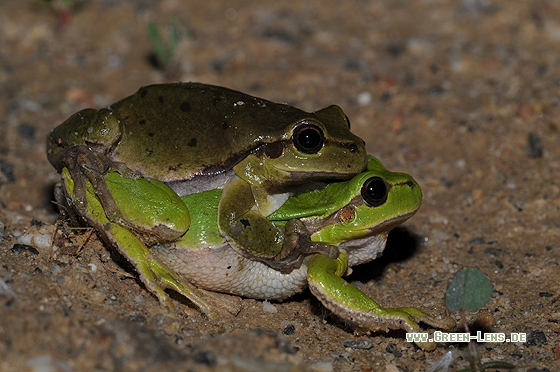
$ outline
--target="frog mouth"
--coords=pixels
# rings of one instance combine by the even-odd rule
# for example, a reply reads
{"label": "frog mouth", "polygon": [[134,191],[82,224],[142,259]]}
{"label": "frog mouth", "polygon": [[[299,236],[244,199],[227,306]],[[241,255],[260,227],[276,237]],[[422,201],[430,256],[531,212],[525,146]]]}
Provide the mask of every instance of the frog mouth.
{"label": "frog mouth", "polygon": [[412,211],[408,212],[387,220],[372,227],[353,228],[352,226],[348,226],[345,230],[350,238],[344,241],[346,242],[355,239],[366,238],[371,236],[375,236],[382,235],[386,232],[388,234],[391,230],[398,226],[411,217],[416,213],[416,209]]}
{"label": "frog mouth", "polygon": [[369,231],[374,234],[378,234],[384,231],[388,232],[413,216],[418,210],[415,210],[408,212],[395,217],[375,226],[375,227],[363,229]]}
{"label": "frog mouth", "polygon": [[314,172],[310,174],[308,171],[288,169],[283,169],[276,167],[277,171],[283,172],[289,176],[291,183],[296,184],[302,184],[311,180],[320,180],[324,183],[328,183],[332,181],[337,181],[346,180],[351,178],[356,174],[344,174],[336,172],[329,172],[325,171],[321,172]]}

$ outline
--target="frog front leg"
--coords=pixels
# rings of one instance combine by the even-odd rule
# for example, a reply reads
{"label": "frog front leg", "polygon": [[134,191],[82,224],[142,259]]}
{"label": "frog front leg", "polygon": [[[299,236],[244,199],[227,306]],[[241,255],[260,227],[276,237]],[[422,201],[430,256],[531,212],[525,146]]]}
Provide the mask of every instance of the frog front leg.
{"label": "frog front leg", "polygon": [[135,178],[132,171],[125,167],[111,161],[107,154],[120,140],[122,133],[121,122],[108,107],[100,110],[90,109],[84,109],[73,115],[59,126],[51,131],[47,138],[47,155],[50,162],[60,173],[65,167],[74,181],[74,190],[72,195],[66,194],[67,203],[63,198],[57,200],[64,205],[69,204],[81,214],[85,214],[87,201],[85,189],[86,181],[91,183],[99,200],[103,206],[106,214],[111,221],[121,223],[126,223],[109,190],[103,177],[106,173],[119,167],[121,174]]}
{"label": "frog front leg", "polygon": [[[162,243],[179,239],[189,227],[190,221],[188,210],[181,200],[171,189],[160,182],[136,177],[125,167],[118,164],[114,164],[104,156],[88,149],[87,146],[78,146],[68,149],[61,159],[65,165],[61,170],[62,180],[71,180],[72,184],[71,191],[67,182],[63,182],[63,195],[56,193],[58,202],[76,212],[79,216],[84,217],[89,213],[88,203],[91,197],[87,195],[87,189],[94,194],[108,220],[134,231],[148,244]],[[165,212],[166,218],[161,218]],[[170,218],[166,216],[175,216]]]}
{"label": "frog front leg", "polygon": [[300,266],[306,255],[313,253],[321,253],[331,257],[336,257],[339,249],[326,243],[312,242],[308,230],[302,222],[296,219],[289,220],[283,229],[277,226],[266,218],[260,210],[265,204],[271,203],[263,189],[254,187],[238,177],[233,176],[225,186],[218,207],[218,225],[222,233],[238,253],[250,259],[261,261],[269,266],[282,272],[287,273]]}
{"label": "frog front leg", "polygon": [[85,214],[87,210],[86,183],[92,184],[97,196],[104,208],[109,219],[115,222],[123,222],[123,217],[107,187],[106,183],[103,177],[109,170],[110,166],[110,162],[105,156],[90,149],[85,145],[79,145],[66,150],[64,154],[60,156],[60,162],[73,181],[72,193],[66,193],[67,201],[57,200],[65,205],[71,204],[80,214]]}
{"label": "frog front leg", "polygon": [[[154,233],[144,234],[148,230],[169,229],[170,225],[173,229],[185,232],[190,222],[188,211],[181,199],[170,189],[161,182],[142,178],[134,180],[122,176],[117,172],[110,172],[104,176],[104,180],[118,207],[128,221],[135,224],[134,232],[126,227],[113,222],[108,219],[91,182],[85,180],[85,189],[86,204],[85,213],[79,214],[86,222],[97,230],[107,243],[115,247],[135,268],[145,286],[165,305],[172,308],[172,303],[165,292],[166,287],[185,296],[211,319],[219,319],[220,315],[206,298],[205,294],[189,283],[183,280],[153,255],[145,243],[144,237],[149,235],[152,240]],[[68,195],[74,195],[75,187],[74,181],[68,170],[64,168],[62,172],[63,187]]]}
{"label": "frog front leg", "polygon": [[[455,328],[455,321],[450,318],[436,319],[415,308],[410,307],[390,308],[383,308],[364,293],[341,278],[347,270],[348,258],[346,252],[341,251],[339,257],[334,259],[321,255],[314,256],[308,267],[308,284],[311,291],[323,304],[327,308],[342,319],[371,330],[375,331],[391,329],[403,329],[409,332],[414,332],[420,329],[418,322],[423,322],[436,328],[448,330]],[[423,348],[429,345],[418,345]]]}

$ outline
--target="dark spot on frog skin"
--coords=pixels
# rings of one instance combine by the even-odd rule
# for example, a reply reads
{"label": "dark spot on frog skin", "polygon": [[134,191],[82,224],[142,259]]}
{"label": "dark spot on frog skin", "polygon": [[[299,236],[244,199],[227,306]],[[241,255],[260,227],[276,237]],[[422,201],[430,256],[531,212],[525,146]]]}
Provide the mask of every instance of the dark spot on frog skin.
{"label": "dark spot on frog skin", "polygon": [[149,138],[150,137],[153,137],[155,134],[152,132],[148,133]]}
{"label": "dark spot on frog skin", "polygon": [[153,154],[153,150],[151,149],[146,149],[146,153],[148,157],[152,155]]}
{"label": "dark spot on frog skin", "polygon": [[242,227],[246,228],[251,226],[249,220],[244,218],[240,219],[239,222],[244,226]]}
{"label": "dark spot on frog skin", "polygon": [[174,166],[170,166],[168,169],[171,171],[176,171],[181,168],[182,164],[183,163],[178,163],[178,164]]}
{"label": "dark spot on frog skin", "polygon": [[192,147],[196,147],[197,145],[197,138],[193,138],[188,142],[187,146]]}
{"label": "dark spot on frog skin", "polygon": [[140,120],[139,121],[140,126],[141,125],[145,125],[146,124],[146,120],[142,119]]}
{"label": "dark spot on frog skin", "polygon": [[213,102],[213,106],[216,107],[218,104],[219,103],[223,100],[222,99],[221,97],[218,97],[214,98]]}
{"label": "dark spot on frog skin", "polygon": [[225,129],[229,128],[229,123],[226,121],[225,120],[222,124],[222,128]]}
{"label": "dark spot on frog skin", "polygon": [[179,108],[181,111],[186,113],[191,111],[191,106],[189,102],[186,101],[180,104]]}
{"label": "dark spot on frog skin", "polygon": [[164,103],[164,99],[163,96],[159,95],[161,96],[158,96],[158,101],[161,105],[162,104]]}
{"label": "dark spot on frog skin", "polygon": [[143,98],[146,96],[147,92],[145,89],[141,89],[140,92],[140,97]]}

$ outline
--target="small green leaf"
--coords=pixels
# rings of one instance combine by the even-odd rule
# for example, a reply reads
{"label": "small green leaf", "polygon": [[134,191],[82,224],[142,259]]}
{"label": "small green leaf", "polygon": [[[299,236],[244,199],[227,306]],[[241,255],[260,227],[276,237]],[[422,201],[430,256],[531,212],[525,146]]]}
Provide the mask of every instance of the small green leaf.
{"label": "small green leaf", "polygon": [[446,306],[451,312],[455,312],[461,309],[472,311],[476,311],[487,303],[491,297],[493,287],[487,275],[475,267],[466,267],[459,271],[452,280],[447,290],[445,298]]}
{"label": "small green leaf", "polygon": [[153,49],[156,55],[159,59],[162,64],[165,65],[167,64],[170,58],[170,51],[163,39],[155,23],[151,22],[147,25],[147,33]]}

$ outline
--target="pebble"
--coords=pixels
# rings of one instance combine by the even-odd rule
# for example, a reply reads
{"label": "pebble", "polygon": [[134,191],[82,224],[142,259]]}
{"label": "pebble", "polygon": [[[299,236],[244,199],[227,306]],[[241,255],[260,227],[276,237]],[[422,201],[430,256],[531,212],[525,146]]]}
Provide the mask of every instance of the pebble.
{"label": "pebble", "polygon": [[17,242],[20,244],[32,246],[38,250],[44,252],[50,252],[52,245],[52,241],[55,230],[55,225],[34,225],[29,228],[24,234],[17,238]]}
{"label": "pebble", "polygon": [[343,341],[343,346],[346,348],[357,349],[361,349],[368,350],[372,348],[373,344],[371,340],[367,339],[357,340],[353,340],[347,339]]}
{"label": "pebble", "polygon": [[278,310],[275,305],[274,305],[267,301],[263,301],[263,310],[267,312],[273,313],[277,313],[278,311]]}

